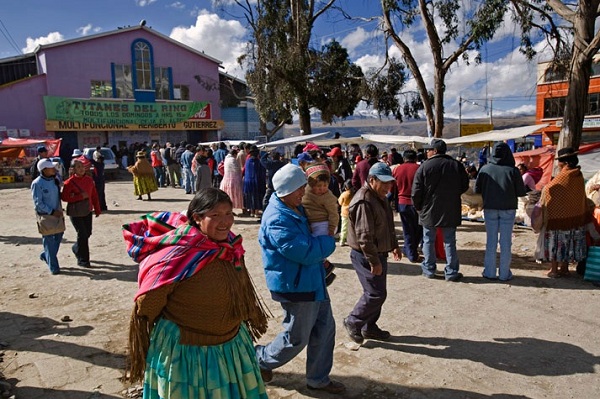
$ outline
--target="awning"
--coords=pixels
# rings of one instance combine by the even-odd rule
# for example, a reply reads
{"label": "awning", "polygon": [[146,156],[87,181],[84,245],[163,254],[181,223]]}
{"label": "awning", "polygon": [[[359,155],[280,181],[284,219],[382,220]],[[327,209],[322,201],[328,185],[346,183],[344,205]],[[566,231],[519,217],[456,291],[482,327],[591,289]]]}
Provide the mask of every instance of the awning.
{"label": "awning", "polygon": [[287,145],[302,142],[312,141],[317,138],[324,136],[331,132],[324,132],[322,133],[317,133],[309,135],[304,135],[291,137],[284,139],[274,141],[261,144],[258,145],[259,148],[273,148],[282,145]]}
{"label": "awning", "polygon": [[431,137],[415,136],[386,135],[369,134],[365,134],[360,137],[366,140],[374,142],[393,144],[412,144],[417,143],[426,144],[431,141]]}
{"label": "awning", "polygon": [[495,142],[509,140],[524,137],[534,133],[540,129],[547,127],[549,124],[540,124],[538,125],[534,125],[498,130],[494,130],[461,137],[457,137],[449,139],[444,139],[447,145],[455,145],[467,143],[486,142]]}

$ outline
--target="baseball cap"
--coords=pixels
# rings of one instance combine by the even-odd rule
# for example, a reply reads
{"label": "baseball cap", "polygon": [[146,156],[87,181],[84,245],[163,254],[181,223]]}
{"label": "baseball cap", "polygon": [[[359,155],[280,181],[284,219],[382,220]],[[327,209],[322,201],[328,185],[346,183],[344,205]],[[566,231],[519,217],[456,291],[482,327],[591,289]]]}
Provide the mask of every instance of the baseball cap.
{"label": "baseball cap", "polygon": [[40,160],[37,164],[37,168],[40,173],[41,171],[42,173],[43,169],[50,168],[54,168],[54,165],[50,159],[45,158],[45,159]]}
{"label": "baseball cap", "polygon": [[438,153],[446,153],[447,149],[447,145],[444,141],[440,139],[435,138],[431,140],[431,142],[423,147],[425,149],[434,149],[438,151]]}
{"label": "baseball cap", "polygon": [[304,152],[300,154],[297,157],[298,162],[313,162],[313,158],[311,156],[308,152]]}
{"label": "baseball cap", "polygon": [[383,182],[390,182],[395,180],[392,174],[390,167],[386,164],[382,162],[376,162],[369,170],[368,176],[375,176],[379,180]]}
{"label": "baseball cap", "polygon": [[335,156],[341,156],[343,155],[341,150],[339,147],[335,147],[331,149],[332,150],[325,155],[332,157]]}
{"label": "baseball cap", "polygon": [[79,157],[79,156],[83,155],[82,151],[78,149],[74,149],[72,155],[72,157]]}

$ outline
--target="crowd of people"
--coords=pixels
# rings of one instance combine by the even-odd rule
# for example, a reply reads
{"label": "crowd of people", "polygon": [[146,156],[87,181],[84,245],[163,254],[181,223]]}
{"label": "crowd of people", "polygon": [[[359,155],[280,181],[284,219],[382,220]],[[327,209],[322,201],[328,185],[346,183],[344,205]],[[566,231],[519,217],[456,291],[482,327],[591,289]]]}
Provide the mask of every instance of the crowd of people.
{"label": "crowd of people", "polygon": [[[388,256],[399,262],[403,257],[421,266],[422,277],[455,283],[462,279],[455,232],[462,221],[461,196],[474,178],[474,192],[482,194],[486,241],[482,278],[509,282],[514,276],[510,268],[512,235],[519,198],[536,189],[537,170],[516,164],[508,144],[496,143],[473,173],[468,170],[471,165],[448,155],[445,141],[435,138],[420,151],[408,149],[401,154],[395,149],[380,153],[376,145],[368,144],[360,156],[337,146],[322,148],[312,143],[297,147],[289,162],[277,151],[261,151],[252,143],[227,148],[223,143],[210,147],[185,143],[153,145],[149,152],[138,149],[135,162],[126,167],[134,176],[134,193],[139,200],[164,186],[178,187],[192,196],[187,213],[156,212],[123,227],[128,254],[139,264],[138,287],[131,316],[129,379],[143,382],[144,398],[267,398],[265,384],[273,380],[273,371],[292,360],[306,347],[306,386],[311,390],[341,395],[346,389],[342,383],[331,379],[336,328],[327,287],[335,281],[335,266],[327,259],[339,247],[349,247],[349,258],[362,289],[355,305],[341,322],[349,338],[358,345],[367,340],[389,340],[391,333],[378,324],[387,295]],[[538,241],[537,258],[550,263],[549,278],[568,276],[568,263],[585,261],[587,245],[600,239],[593,222],[600,189],[600,178],[585,188],[575,149],[563,148],[556,155],[560,173],[540,191],[544,222]],[[39,176],[31,183],[36,214],[63,218],[61,200],[68,203],[67,211],[78,237],[72,248],[79,266],[90,267],[89,240],[92,230],[92,213],[98,216],[103,210],[91,168],[100,160],[74,157],[67,180],[58,179],[53,163],[43,157],[35,161]],[[242,237],[231,232],[235,216],[255,217],[260,224],[258,236],[266,284],[273,300],[280,304],[283,312],[282,329],[269,343],[253,344],[267,329],[267,313],[246,270]],[[40,256],[54,275],[60,272],[57,255],[63,232],[43,235],[43,251]],[[393,213],[398,212],[403,232],[403,247],[398,242]],[[72,205],[85,202],[84,211],[79,214]],[[444,269],[438,272],[437,259],[445,260]]]}

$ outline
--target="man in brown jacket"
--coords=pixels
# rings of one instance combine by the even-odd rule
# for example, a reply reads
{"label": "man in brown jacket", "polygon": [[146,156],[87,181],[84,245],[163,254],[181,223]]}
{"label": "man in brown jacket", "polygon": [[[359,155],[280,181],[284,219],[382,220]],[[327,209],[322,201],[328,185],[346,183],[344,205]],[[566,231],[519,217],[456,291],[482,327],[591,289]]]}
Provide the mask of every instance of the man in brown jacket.
{"label": "man in brown jacket", "polygon": [[348,317],[342,321],[348,334],[353,341],[360,344],[366,339],[386,340],[390,337],[390,333],[379,328],[377,322],[381,314],[381,309],[386,298],[387,262],[388,253],[393,252],[394,260],[399,261],[402,257],[396,237],[392,210],[386,197],[395,179],[392,175],[390,167],[382,162],[377,162],[369,169],[367,183],[357,191],[349,206],[349,223],[347,244],[351,247],[351,261],[363,288],[363,293]]}

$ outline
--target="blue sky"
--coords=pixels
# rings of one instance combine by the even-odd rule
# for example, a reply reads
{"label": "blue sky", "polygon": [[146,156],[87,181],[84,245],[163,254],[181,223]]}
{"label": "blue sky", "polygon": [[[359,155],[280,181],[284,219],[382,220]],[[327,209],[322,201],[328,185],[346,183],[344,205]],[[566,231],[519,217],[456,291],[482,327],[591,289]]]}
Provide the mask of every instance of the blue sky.
{"label": "blue sky", "polygon": [[[235,61],[244,48],[248,32],[242,19],[240,10],[228,4],[231,0],[106,0],[101,1],[79,0],[4,0],[0,12],[0,58],[10,57],[33,50],[38,45],[114,30],[121,26],[136,25],[143,19],[154,29],[222,61],[226,72],[240,77],[244,74]],[[454,65],[446,81],[445,111],[448,117],[458,117],[458,98],[463,97],[462,113],[464,118],[489,118],[489,111],[485,99],[490,97],[494,116],[508,116],[520,114],[533,114],[535,110],[535,89],[537,61],[527,62],[518,51],[519,40],[514,35],[515,29],[507,22],[494,40],[483,48],[483,63],[479,65]],[[379,22],[376,18],[381,14],[380,2],[375,0],[338,0],[338,4],[353,16],[363,18],[351,22],[333,13],[321,16],[313,33],[313,45],[319,47],[334,38],[349,50],[350,58],[365,70],[372,67],[380,67],[383,63],[386,46],[382,34],[377,30]],[[421,27],[415,26],[403,33],[421,66],[421,72],[426,76],[432,77],[429,48]],[[390,43],[387,48],[390,54],[399,56],[398,50]],[[414,84],[409,83],[407,90],[415,89]],[[536,46],[543,53],[543,42]]]}

